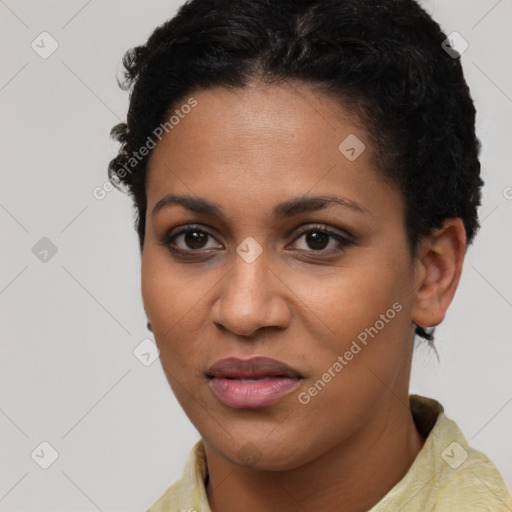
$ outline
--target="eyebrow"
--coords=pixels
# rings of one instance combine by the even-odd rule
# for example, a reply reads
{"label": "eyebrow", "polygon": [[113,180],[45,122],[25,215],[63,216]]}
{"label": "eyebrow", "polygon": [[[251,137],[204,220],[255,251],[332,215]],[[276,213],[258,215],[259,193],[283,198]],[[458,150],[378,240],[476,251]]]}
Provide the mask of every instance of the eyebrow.
{"label": "eyebrow", "polygon": [[[332,204],[336,204],[364,214],[371,214],[368,210],[355,201],[345,198],[329,195],[322,195],[310,197],[303,196],[283,202],[275,206],[273,210],[273,215],[276,220],[281,220],[298,214],[317,211],[325,208]],[[153,216],[163,209],[175,205],[179,205],[190,211],[200,214],[214,216],[221,218],[225,218],[222,207],[217,203],[201,198],[183,195],[169,194],[158,201],[153,208],[151,214]]]}

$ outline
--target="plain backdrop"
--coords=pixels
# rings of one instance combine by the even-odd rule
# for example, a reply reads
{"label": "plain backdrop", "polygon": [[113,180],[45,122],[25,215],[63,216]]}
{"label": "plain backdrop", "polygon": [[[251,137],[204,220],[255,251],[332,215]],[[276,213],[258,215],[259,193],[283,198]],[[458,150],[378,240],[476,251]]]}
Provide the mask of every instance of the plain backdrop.
{"label": "plain backdrop", "polygon": [[[107,165],[118,149],[108,131],[127,116],[128,96],[116,83],[124,51],[145,41],[155,27],[174,15],[181,1],[76,0],[70,1],[0,0],[0,177],[0,303],[1,341],[0,396],[0,511],[144,511],[181,475],[188,452],[199,437],[172,394],[158,360],[146,367],[134,354],[143,340],[150,338],[140,296],[140,259],[130,199],[114,189],[99,201],[92,192],[107,181]],[[491,457],[512,489],[512,374],[511,370],[512,256],[511,230],[512,198],[511,152],[512,74],[508,56],[512,48],[512,0],[429,0],[422,3],[448,34],[456,31],[470,44],[461,59],[478,112],[477,129],[482,142],[483,204],[479,211],[482,227],[467,255],[461,282],[446,319],[436,334],[440,362],[426,345],[418,346],[414,358],[411,391],[439,400],[464,433],[469,443]],[[47,59],[40,56],[57,44],[57,48]],[[41,468],[59,455],[47,469]]]}

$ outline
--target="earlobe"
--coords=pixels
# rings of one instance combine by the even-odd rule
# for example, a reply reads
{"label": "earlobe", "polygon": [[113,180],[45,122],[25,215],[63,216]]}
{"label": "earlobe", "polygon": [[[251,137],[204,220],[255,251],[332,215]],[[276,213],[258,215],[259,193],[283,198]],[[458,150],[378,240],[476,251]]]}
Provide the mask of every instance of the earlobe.
{"label": "earlobe", "polygon": [[432,231],[421,243],[416,256],[415,275],[414,302],[411,321],[426,328],[438,325],[444,318],[447,310],[453,299],[460,279],[467,244],[465,231],[462,219],[458,218],[446,219],[442,226]]}
{"label": "earlobe", "polygon": [[[146,323],[147,328],[150,332],[154,332],[152,330],[151,324],[148,318],[147,323],[147,325]],[[147,314],[146,307],[143,300],[143,306],[145,314],[146,312],[146,317],[148,316]]]}

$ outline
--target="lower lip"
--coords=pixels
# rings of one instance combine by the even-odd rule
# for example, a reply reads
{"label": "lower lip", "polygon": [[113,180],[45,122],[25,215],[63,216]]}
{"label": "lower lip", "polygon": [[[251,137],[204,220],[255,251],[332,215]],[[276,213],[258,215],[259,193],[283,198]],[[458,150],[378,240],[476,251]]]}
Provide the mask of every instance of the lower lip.
{"label": "lower lip", "polygon": [[262,408],[274,404],[297,387],[301,380],[300,378],[278,377],[248,381],[214,377],[210,379],[209,385],[216,397],[222,402],[230,407],[239,408]]}

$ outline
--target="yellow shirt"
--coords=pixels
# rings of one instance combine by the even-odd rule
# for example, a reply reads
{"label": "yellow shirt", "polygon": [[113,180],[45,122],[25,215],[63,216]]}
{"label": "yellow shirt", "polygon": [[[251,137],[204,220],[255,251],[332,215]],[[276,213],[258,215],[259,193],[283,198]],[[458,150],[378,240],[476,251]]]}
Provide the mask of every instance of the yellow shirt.
{"label": "yellow shirt", "polygon": [[[435,400],[417,395],[410,395],[410,408],[419,432],[426,438],[424,445],[406,474],[369,512],[429,512],[452,512],[456,511],[473,512],[479,511],[492,512],[512,511],[512,501],[502,477],[495,466],[485,454],[470,447],[456,423],[445,416],[443,406]],[[211,512],[208,502],[204,485],[208,471],[203,442],[200,438],[189,454],[182,477],[169,488],[147,512]]]}

